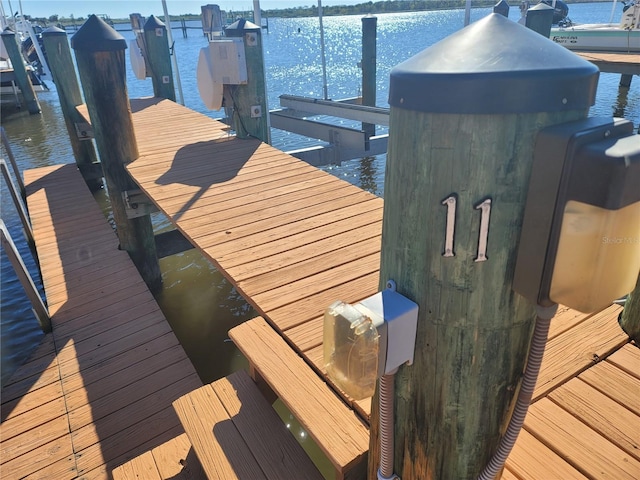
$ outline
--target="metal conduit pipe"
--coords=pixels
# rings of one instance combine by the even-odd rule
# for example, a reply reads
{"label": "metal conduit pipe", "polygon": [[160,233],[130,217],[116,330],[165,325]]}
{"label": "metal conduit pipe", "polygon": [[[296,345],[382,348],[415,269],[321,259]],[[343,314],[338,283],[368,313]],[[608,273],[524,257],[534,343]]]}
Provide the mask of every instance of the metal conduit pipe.
{"label": "metal conduit pipe", "polygon": [[546,344],[551,319],[555,316],[558,306],[542,307],[538,305],[536,309],[537,316],[532,341],[527,360],[525,373],[513,413],[506,431],[500,442],[498,448],[490,461],[478,477],[478,480],[494,480],[496,475],[502,468],[515,443],[524,422],[531,400],[537,380]]}
{"label": "metal conduit pipe", "polygon": [[395,371],[391,374],[383,375],[380,379],[379,408],[380,450],[380,464],[377,474],[378,480],[391,480],[399,478],[393,473],[394,467],[394,383]]}

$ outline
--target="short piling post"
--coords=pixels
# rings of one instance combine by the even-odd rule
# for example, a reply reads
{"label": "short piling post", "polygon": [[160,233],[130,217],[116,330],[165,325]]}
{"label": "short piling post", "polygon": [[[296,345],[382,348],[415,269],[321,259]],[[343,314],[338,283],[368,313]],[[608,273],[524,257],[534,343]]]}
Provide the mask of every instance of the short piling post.
{"label": "short piling post", "polygon": [[633,75],[629,74],[622,74],[620,80],[619,87],[627,88],[631,88],[630,87],[633,77]]}
{"label": "short piling post", "polygon": [[[629,294],[625,303],[623,311],[620,318],[620,324],[622,328],[636,343],[640,343],[640,276],[639,277],[635,289]],[[638,242],[640,241],[639,239],[631,239]]]}
{"label": "short piling post", "polygon": [[146,56],[151,73],[154,93],[155,97],[168,99],[174,101],[176,100],[173,75],[167,35],[167,30],[165,24],[159,20],[152,14],[146,21],[143,28],[145,43],[145,50]]}
{"label": "short piling post", "polygon": [[538,33],[547,38],[550,36],[553,19],[554,8],[541,2],[528,10],[526,17],[526,27]]}
{"label": "short piling post", "polygon": [[39,114],[41,109],[32,84],[27,73],[22,55],[18,45],[15,33],[7,27],[0,35],[3,41],[13,68],[15,80],[22,93],[27,109],[30,114]]}
{"label": "short piling post", "polygon": [[46,51],[49,65],[60,103],[75,160],[79,168],[91,190],[96,190],[102,186],[101,179],[95,178],[94,167],[100,168],[94,146],[91,137],[81,134],[84,130],[79,126],[86,121],[75,108],[83,103],[75,68],[71,55],[68,38],[66,31],[56,27],[49,27],[42,34],[43,44]]}
{"label": "short piling post", "polygon": [[[376,59],[377,53],[376,49],[377,33],[377,17],[369,15],[362,18],[362,58],[361,62],[362,72],[362,105],[369,106],[376,106]],[[375,124],[363,123],[362,128],[365,132],[368,138],[375,135]]]}
{"label": "short piling post", "polygon": [[505,0],[500,0],[499,2],[495,4],[493,8],[493,12],[496,13],[500,14],[508,18],[509,14],[510,7],[507,1]]}
{"label": "short piling post", "polygon": [[[597,67],[499,14],[492,13],[392,69],[389,88],[390,132],[385,181],[380,287],[394,279],[398,292],[420,305],[414,363],[400,368],[396,376],[394,402],[395,473],[403,479],[475,479],[489,462],[506,427],[525,366],[535,316],[534,307],[511,289],[536,135],[547,126],[585,118],[594,101],[598,75]],[[378,400],[375,395],[372,407],[368,478],[375,478],[380,458]],[[443,93],[456,91],[454,98]]]}
{"label": "short piling post", "polygon": [[232,124],[238,138],[247,138],[252,137],[257,138],[266,143],[270,143],[270,137],[264,63],[261,28],[253,23],[240,19],[225,29],[226,35],[230,37],[237,37],[242,38],[244,43],[248,80],[246,85],[235,85],[225,86],[225,97],[230,99],[234,109]]}
{"label": "short piling post", "polygon": [[91,15],[71,40],[71,46],[74,50],[84,93],[92,124],[110,199],[121,248],[128,252],[151,291],[157,291],[161,285],[161,276],[157,257],[152,224],[148,215],[132,219],[127,218],[123,196],[124,191],[137,188],[124,166],[139,157],[127,92],[126,83],[125,54],[126,40],[96,15]]}

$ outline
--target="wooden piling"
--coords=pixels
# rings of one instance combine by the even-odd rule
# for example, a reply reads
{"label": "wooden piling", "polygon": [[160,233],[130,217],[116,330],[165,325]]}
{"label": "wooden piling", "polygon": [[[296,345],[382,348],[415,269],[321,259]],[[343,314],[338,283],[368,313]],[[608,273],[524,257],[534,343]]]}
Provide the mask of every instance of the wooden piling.
{"label": "wooden piling", "polygon": [[145,52],[151,74],[153,84],[154,96],[160,98],[165,98],[174,101],[176,100],[173,75],[167,35],[167,30],[165,24],[159,20],[152,14],[146,21],[143,28],[145,43]]}
{"label": "wooden piling", "polygon": [[527,10],[525,26],[547,38],[549,38],[551,32],[551,28],[553,20],[554,8],[543,3],[538,3],[538,4]]}
{"label": "wooden piling", "polygon": [[227,37],[237,37],[242,38],[244,43],[248,80],[246,85],[231,85],[225,86],[225,97],[230,99],[233,106],[233,114],[232,125],[238,138],[247,138],[252,137],[257,138],[266,143],[270,143],[270,135],[268,117],[268,112],[261,28],[253,23],[241,19],[224,29]]}
{"label": "wooden piling", "polygon": [[632,340],[633,339],[636,343],[640,343],[640,276],[639,277],[635,289],[630,293],[625,303],[623,311],[620,318],[620,324],[622,328]]}
{"label": "wooden piling", "polygon": [[68,38],[66,31],[56,27],[49,27],[42,34],[44,48],[47,52],[47,58],[60,103],[75,160],[88,185],[92,191],[98,189],[102,186],[102,180],[95,176],[95,170],[100,168],[95,150],[91,137],[81,134],[86,130],[81,127],[85,121],[75,107],[84,103],[82,98],[74,64],[71,55]]}
{"label": "wooden piling", "polygon": [[39,114],[41,109],[32,84],[25,67],[24,60],[17,42],[15,33],[7,27],[0,35],[3,41],[13,68],[15,80],[22,93],[27,109],[30,114]]}
{"label": "wooden piling", "polygon": [[[404,479],[475,479],[492,457],[506,427],[522,377],[534,320],[534,307],[512,290],[511,286],[536,134],[544,126],[584,118],[594,101],[598,69],[565,49],[494,12],[397,66],[390,75],[390,133],[385,182],[380,288],[389,280],[395,280],[398,291],[420,305],[414,365],[400,367],[395,384],[395,473]],[[378,399],[375,395],[372,408],[369,478],[375,478],[379,462]],[[539,85],[551,85],[541,97]],[[545,60],[541,71],[540,54]]]}
{"label": "wooden piling", "polygon": [[[376,106],[376,56],[377,16],[368,15],[362,18],[362,58],[361,62],[362,72],[362,105],[369,106]],[[362,123],[362,129],[366,132],[367,138],[375,135],[375,124]]]}
{"label": "wooden piling", "polygon": [[87,106],[95,134],[96,142],[100,156],[121,248],[129,253],[151,291],[157,291],[161,285],[161,276],[157,257],[151,220],[148,215],[132,219],[127,218],[123,196],[125,191],[137,188],[124,166],[138,157],[138,150],[132,122],[131,112],[126,87],[125,55],[126,43],[125,39],[97,16],[91,15],[71,40],[71,46],[74,50]]}
{"label": "wooden piling", "polygon": [[622,74],[621,77],[619,85],[620,87],[629,88],[631,84],[633,77],[633,75],[629,74]]}

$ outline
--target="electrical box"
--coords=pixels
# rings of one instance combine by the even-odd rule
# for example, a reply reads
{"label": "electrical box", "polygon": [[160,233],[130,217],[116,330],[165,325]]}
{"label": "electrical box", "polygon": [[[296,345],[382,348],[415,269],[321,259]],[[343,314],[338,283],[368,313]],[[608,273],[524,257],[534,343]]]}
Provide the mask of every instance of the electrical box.
{"label": "electrical box", "polygon": [[513,285],[513,289],[537,305],[547,306],[557,303],[588,313],[604,308],[634,288],[640,267],[640,135],[633,135],[633,124],[623,119],[590,118],[585,120],[550,127],[541,131],[537,138],[527,200],[524,215]]}
{"label": "electrical box", "polygon": [[398,367],[406,363],[413,363],[417,325],[418,305],[391,289],[387,289],[354,305],[336,301],[325,311],[323,349],[325,367],[330,378],[351,397],[358,400],[372,396],[375,390],[376,382],[380,376],[395,373]]}
{"label": "electrical box", "polygon": [[242,38],[227,38],[223,39],[215,39],[210,42],[208,47],[210,56],[211,64],[213,68],[213,81],[216,83],[232,85],[246,84],[248,80],[244,44]]}

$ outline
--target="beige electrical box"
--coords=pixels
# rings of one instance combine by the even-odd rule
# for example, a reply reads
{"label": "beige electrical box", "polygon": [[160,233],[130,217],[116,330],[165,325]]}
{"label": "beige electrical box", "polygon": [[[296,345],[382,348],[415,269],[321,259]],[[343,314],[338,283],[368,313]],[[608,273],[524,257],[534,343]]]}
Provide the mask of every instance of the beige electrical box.
{"label": "beige electrical box", "polygon": [[213,70],[213,81],[216,83],[232,85],[246,84],[248,80],[244,44],[242,38],[225,38],[223,39],[216,39],[209,42],[209,51],[211,63]]}

